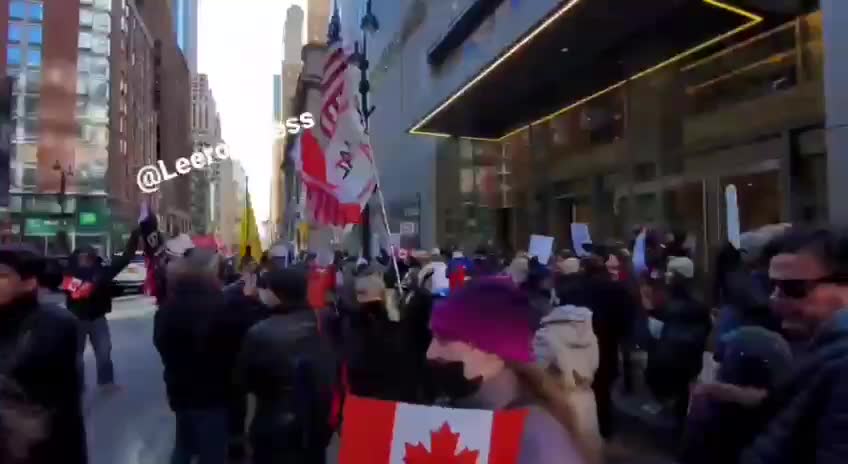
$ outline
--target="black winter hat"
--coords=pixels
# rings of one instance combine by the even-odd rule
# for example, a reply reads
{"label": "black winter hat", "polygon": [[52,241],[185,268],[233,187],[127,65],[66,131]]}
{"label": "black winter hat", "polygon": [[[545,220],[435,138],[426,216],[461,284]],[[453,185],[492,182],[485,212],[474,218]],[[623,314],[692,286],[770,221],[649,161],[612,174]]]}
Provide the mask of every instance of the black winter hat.
{"label": "black winter hat", "polygon": [[34,247],[24,244],[0,245],[0,263],[9,267],[19,274],[22,279],[27,279],[37,277],[42,273],[44,266],[44,261],[43,257]]}

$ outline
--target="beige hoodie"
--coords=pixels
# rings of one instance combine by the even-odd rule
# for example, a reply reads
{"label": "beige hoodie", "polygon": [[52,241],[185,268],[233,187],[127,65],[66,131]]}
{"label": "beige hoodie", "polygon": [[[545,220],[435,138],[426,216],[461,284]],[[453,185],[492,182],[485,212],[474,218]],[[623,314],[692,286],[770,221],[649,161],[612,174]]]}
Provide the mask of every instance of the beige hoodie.
{"label": "beige hoodie", "polygon": [[586,441],[600,451],[602,444],[598,423],[595,397],[591,387],[594,376],[599,364],[599,354],[598,343],[592,327],[592,313],[588,308],[568,305],[554,308],[552,312],[542,320],[542,326],[536,333],[533,344],[537,362],[546,370],[556,372],[563,388],[563,393],[576,412],[579,426]]}

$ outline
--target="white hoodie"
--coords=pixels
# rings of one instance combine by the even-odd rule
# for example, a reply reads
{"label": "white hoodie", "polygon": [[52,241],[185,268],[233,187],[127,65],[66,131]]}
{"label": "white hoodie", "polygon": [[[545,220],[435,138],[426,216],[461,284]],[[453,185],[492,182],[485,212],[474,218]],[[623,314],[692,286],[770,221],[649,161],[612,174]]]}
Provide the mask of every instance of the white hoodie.
{"label": "white hoodie", "polygon": [[592,313],[588,308],[569,305],[555,307],[552,312],[542,319],[542,327],[537,331],[533,342],[535,355],[539,365],[549,371],[553,370],[557,373],[567,399],[576,412],[579,427],[586,441],[600,450],[602,442],[599,431],[595,398],[591,385],[599,365],[599,353],[598,342],[592,326]]}

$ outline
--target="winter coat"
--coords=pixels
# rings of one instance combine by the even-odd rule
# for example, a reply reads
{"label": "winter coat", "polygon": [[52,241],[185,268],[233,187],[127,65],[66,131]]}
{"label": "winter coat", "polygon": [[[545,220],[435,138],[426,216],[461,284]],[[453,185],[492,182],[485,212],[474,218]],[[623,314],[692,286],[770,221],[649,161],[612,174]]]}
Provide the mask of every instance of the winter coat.
{"label": "winter coat", "polygon": [[588,308],[569,305],[555,308],[549,315],[542,319],[542,326],[536,333],[533,344],[537,361],[545,370],[556,372],[567,399],[577,414],[577,423],[584,439],[599,451],[602,445],[598,422],[597,409],[592,383],[599,364],[598,342],[592,327],[592,313]]}
{"label": "winter coat", "polygon": [[274,315],[252,327],[246,335],[236,370],[238,380],[245,390],[256,395],[257,407],[250,433],[254,451],[266,457],[273,457],[273,462],[302,462],[308,464],[321,462],[317,456],[323,456],[331,434],[329,425],[333,391],[336,384],[336,362],[329,341],[319,333],[317,314],[305,304],[295,306],[277,308]]}
{"label": "winter coat", "polygon": [[39,303],[34,295],[11,305],[0,309],[0,364],[4,374],[22,390],[30,401],[48,412],[51,429],[46,441],[37,446],[30,462],[34,464],[51,464],[56,463],[87,464],[87,450],[82,408],[82,382],[77,353],[78,321],[68,310],[51,304]]}
{"label": "winter coat", "polygon": [[646,379],[655,395],[662,397],[676,394],[687,387],[701,372],[703,365],[703,355],[712,326],[709,310],[699,302],[684,288],[672,289],[671,297],[666,307],[654,315],[663,322],[661,334],[649,355],[646,373]]}
{"label": "winter coat", "polygon": [[78,249],[72,255],[70,261],[70,276],[92,285],[93,289],[87,296],[80,298],[74,298],[70,293],[68,299],[68,307],[80,320],[95,320],[111,312],[112,308],[112,301],[115,291],[113,280],[131,261],[135,254],[137,247],[139,235],[139,231],[135,229],[130,236],[121,256],[116,256],[109,265],[104,265],[99,259],[93,268],[82,269],[78,265],[78,258],[81,253],[95,253],[90,249]]}
{"label": "winter coat", "polygon": [[785,463],[838,464],[848,462],[848,310],[842,310],[828,323],[823,327],[812,341],[806,355],[797,360],[794,368],[783,382],[770,391],[764,403],[753,412],[764,419],[761,431],[753,442],[743,452],[739,463],[744,464],[781,464]]}
{"label": "winter coat", "polygon": [[637,303],[630,292],[622,283],[609,280],[603,277],[584,276],[570,287],[570,291],[559,294],[560,305],[571,305],[589,308],[593,315],[593,329],[598,339],[600,358],[600,363],[595,379],[604,383],[610,382],[617,377],[619,368],[619,355],[630,336],[638,309]]}
{"label": "winter coat", "polygon": [[419,285],[420,285],[428,290],[433,294],[437,294],[450,288],[450,284],[447,275],[447,265],[442,262],[431,262],[422,268],[419,274]]}
{"label": "winter coat", "polygon": [[398,322],[390,320],[382,302],[362,304],[356,310],[342,310],[340,317],[342,337],[342,357],[347,369],[350,392],[358,396],[391,401],[415,402],[419,395],[420,375],[418,359],[414,346],[410,344],[413,332],[410,319]]}
{"label": "winter coat", "polygon": [[232,389],[232,372],[228,360],[234,358],[229,342],[230,328],[225,318],[226,307],[223,294],[211,288],[195,284],[186,284],[175,288],[154,316],[154,344],[161,357],[164,368],[164,376],[169,404],[174,411],[227,407]]}
{"label": "winter coat", "polygon": [[470,397],[455,401],[453,406],[459,408],[493,410],[516,409],[524,409],[528,411],[521,437],[517,464],[585,464],[577,442],[577,438],[570,435],[560,422],[530,396],[512,371],[505,370],[499,374],[485,381],[477,392]]}
{"label": "winter coat", "polygon": [[753,274],[742,270],[729,273],[725,280],[722,295],[722,304],[718,324],[718,339],[716,344],[715,355],[716,361],[721,362],[721,355],[724,351],[722,337],[741,327],[748,326],[758,326],[778,333],[781,329],[781,322],[771,309],[769,305],[770,294],[767,281],[768,277],[760,274]]}

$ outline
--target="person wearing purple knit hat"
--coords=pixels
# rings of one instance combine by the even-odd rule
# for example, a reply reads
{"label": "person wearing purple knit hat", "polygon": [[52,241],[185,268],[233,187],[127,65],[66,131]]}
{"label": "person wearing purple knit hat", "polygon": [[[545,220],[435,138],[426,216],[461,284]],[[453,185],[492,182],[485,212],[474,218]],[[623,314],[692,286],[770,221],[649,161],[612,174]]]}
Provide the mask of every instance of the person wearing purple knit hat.
{"label": "person wearing purple knit hat", "polygon": [[433,310],[430,323],[433,339],[427,352],[435,388],[450,406],[460,408],[498,410],[518,408],[529,410],[523,433],[518,464],[597,463],[601,457],[590,451],[575,425],[574,412],[562,396],[555,378],[533,364],[532,340],[534,335],[534,314],[526,294],[502,279],[486,278],[473,281],[436,305]]}

